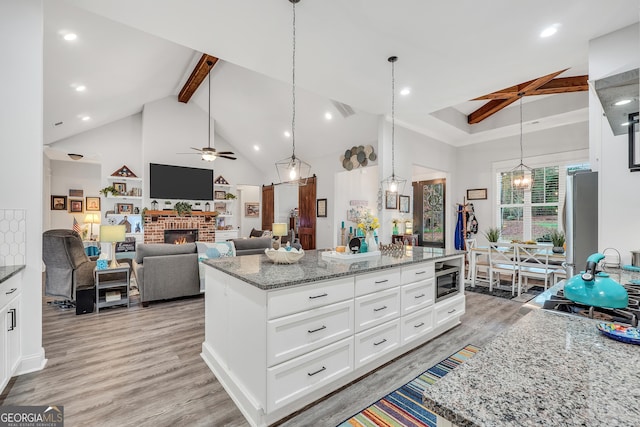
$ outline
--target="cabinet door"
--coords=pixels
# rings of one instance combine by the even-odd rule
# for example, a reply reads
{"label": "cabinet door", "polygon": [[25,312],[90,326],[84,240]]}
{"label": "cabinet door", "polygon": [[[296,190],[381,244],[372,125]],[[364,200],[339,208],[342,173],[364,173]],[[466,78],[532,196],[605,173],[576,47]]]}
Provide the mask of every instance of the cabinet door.
{"label": "cabinet door", "polygon": [[6,318],[7,349],[8,353],[7,366],[9,376],[13,375],[20,361],[21,347],[20,330],[19,330],[21,322],[20,317],[20,298],[16,298],[13,302],[9,304],[5,320]]}
{"label": "cabinet door", "polygon": [[0,393],[4,389],[10,377],[8,373],[8,366],[7,337],[7,317],[8,310],[7,307],[0,309]]}

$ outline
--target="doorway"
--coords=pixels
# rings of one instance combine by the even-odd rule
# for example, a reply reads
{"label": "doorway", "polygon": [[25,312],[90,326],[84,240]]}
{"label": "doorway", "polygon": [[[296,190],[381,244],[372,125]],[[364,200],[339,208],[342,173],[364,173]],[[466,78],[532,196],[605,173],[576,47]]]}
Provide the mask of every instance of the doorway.
{"label": "doorway", "polygon": [[440,248],[444,248],[446,243],[446,214],[445,210],[446,202],[446,178],[418,181],[412,183],[414,200],[414,229],[418,234],[419,244],[423,246]]}

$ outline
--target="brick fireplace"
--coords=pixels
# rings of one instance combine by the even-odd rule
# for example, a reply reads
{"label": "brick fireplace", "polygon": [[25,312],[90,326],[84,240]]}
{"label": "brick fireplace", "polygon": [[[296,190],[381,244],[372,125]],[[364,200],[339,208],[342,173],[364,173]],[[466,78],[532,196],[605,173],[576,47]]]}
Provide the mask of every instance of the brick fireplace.
{"label": "brick fireplace", "polygon": [[215,238],[216,220],[210,213],[202,213],[198,212],[183,216],[177,216],[175,212],[169,211],[147,211],[145,215],[144,226],[144,243],[165,243],[165,230],[197,230],[197,240],[207,242],[214,242]]}
{"label": "brick fireplace", "polygon": [[164,243],[176,244],[193,243],[198,241],[198,229],[169,229],[164,231]]}

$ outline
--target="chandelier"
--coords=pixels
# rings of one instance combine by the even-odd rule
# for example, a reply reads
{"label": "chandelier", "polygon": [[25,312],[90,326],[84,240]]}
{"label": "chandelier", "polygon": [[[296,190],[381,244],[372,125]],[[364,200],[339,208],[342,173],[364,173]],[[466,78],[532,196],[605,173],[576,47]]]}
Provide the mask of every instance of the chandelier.
{"label": "chandelier", "polygon": [[292,52],[292,124],[291,128],[292,150],[291,156],[276,162],[276,167],[280,183],[303,186],[307,184],[307,178],[310,176],[311,166],[306,162],[297,157],[295,151],[295,134],[296,104],[296,76],[295,72],[296,64],[296,18],[295,9],[296,5],[301,0],[287,0],[292,3],[293,9],[292,32],[293,47]]}
{"label": "chandelier", "polygon": [[532,169],[523,163],[523,132],[522,128],[523,124],[522,105],[522,99],[525,93],[519,93],[520,101],[520,141],[520,163],[510,171],[512,179],[512,185],[513,189],[524,190],[530,190],[532,181],[531,176]]}
{"label": "chandelier", "polygon": [[395,63],[398,59],[397,56],[392,56],[387,59],[391,64],[391,93],[392,97],[391,108],[391,136],[392,158],[392,175],[381,181],[381,185],[388,191],[392,193],[403,193],[406,182],[406,180],[395,175]]}

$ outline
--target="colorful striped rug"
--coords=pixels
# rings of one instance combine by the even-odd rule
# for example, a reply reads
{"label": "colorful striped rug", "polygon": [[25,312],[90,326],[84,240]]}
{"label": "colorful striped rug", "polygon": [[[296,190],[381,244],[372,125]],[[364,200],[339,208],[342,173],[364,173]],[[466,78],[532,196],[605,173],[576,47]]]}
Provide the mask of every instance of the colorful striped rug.
{"label": "colorful striped rug", "polygon": [[437,418],[435,414],[427,409],[422,404],[422,397],[424,389],[439,379],[473,356],[480,350],[477,346],[467,345],[462,349],[432,367],[408,383],[379,400],[369,407],[342,423],[337,427],[420,427],[424,426],[435,427]]}

